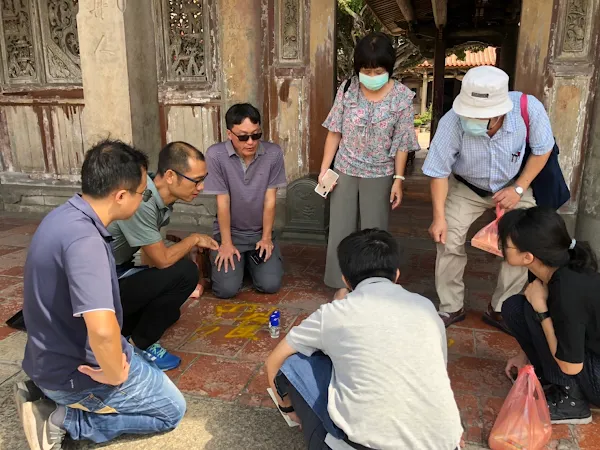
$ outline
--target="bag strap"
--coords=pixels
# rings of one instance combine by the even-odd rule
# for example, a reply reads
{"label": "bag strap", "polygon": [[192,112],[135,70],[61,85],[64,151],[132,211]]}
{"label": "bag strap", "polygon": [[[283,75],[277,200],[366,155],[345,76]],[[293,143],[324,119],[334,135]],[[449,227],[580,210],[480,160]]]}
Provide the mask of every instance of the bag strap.
{"label": "bag strap", "polygon": [[523,93],[520,100],[520,105],[521,115],[525,123],[527,132],[526,137],[526,141],[528,145],[529,142],[529,123],[528,102],[528,98],[527,94]]}
{"label": "bag strap", "polygon": [[346,82],[343,89],[344,95],[347,92],[351,84],[351,78],[349,78]]}

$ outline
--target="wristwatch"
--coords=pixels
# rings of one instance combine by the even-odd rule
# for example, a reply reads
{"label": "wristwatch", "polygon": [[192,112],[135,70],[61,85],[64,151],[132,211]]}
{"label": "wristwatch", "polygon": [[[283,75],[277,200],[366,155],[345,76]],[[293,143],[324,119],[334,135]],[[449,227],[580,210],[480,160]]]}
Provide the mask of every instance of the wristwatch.
{"label": "wristwatch", "polygon": [[520,186],[516,185],[514,185],[515,190],[517,194],[521,197],[522,197],[524,193],[524,189]]}
{"label": "wristwatch", "polygon": [[279,405],[278,406],[279,410],[283,413],[287,413],[286,414],[296,411],[295,410],[293,406],[286,407]]}
{"label": "wristwatch", "polygon": [[405,180],[405,177],[401,175],[395,175],[394,174],[393,179],[399,179],[403,181]]}
{"label": "wristwatch", "polygon": [[550,315],[548,311],[544,312],[535,312],[535,317],[536,321],[540,323],[544,321],[545,319],[550,318]]}

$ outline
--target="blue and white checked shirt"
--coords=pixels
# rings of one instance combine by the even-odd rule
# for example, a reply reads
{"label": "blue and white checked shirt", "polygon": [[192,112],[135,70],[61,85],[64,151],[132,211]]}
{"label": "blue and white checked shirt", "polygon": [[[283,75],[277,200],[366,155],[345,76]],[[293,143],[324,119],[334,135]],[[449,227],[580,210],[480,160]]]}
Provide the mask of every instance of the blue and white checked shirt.
{"label": "blue and white checked shirt", "polygon": [[[521,92],[510,92],[509,96],[515,107],[506,115],[502,127],[493,137],[485,136],[471,136],[464,133],[458,115],[452,110],[445,114],[440,121],[423,167],[423,174],[433,178],[447,178],[452,174],[458,175],[477,187],[494,193],[504,188],[515,178],[522,164],[526,141],[526,127],[520,111]],[[529,144],[534,155],[542,155],[551,151],[554,145],[554,139],[549,118],[541,102],[532,96],[528,96],[529,128]]]}

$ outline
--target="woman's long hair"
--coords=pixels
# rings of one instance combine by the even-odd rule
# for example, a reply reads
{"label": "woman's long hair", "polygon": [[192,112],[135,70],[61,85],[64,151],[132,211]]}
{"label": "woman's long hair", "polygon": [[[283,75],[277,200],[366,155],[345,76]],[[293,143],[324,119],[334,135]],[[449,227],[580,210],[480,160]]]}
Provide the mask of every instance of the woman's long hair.
{"label": "woman's long hair", "polygon": [[538,207],[528,209],[518,209],[507,212],[499,222],[499,240],[503,248],[507,248],[509,238],[513,245],[522,252],[528,252],[532,254],[546,266],[557,268],[565,266],[579,272],[594,272],[598,270],[597,258],[590,246],[587,242],[577,242],[571,250],[572,240],[563,219],[557,212],[550,208]]}

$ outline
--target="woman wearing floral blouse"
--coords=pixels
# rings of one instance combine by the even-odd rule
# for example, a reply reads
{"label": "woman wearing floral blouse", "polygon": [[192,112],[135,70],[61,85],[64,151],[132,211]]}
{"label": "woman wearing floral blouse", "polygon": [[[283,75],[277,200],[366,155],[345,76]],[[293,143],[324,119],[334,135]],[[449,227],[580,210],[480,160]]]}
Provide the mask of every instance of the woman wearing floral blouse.
{"label": "woman wearing floral blouse", "polygon": [[354,67],[356,75],[340,86],[333,106],[323,126],[329,130],[325,145],[319,182],[333,162],[335,171],[339,174],[337,186],[330,195],[330,221],[325,280],[328,286],[338,288],[335,298],[343,298],[348,292],[344,285],[336,254],[339,243],[347,236],[358,229],[359,222],[361,228],[379,228],[387,231],[390,209],[398,208],[402,199],[402,185],[408,152],[419,150],[413,123],[414,115],[412,104],[414,93],[399,82],[389,79],[393,72],[396,55],[390,39],[382,33],[372,33],[363,38],[357,45],[354,52]]}

